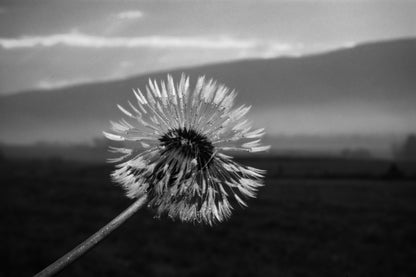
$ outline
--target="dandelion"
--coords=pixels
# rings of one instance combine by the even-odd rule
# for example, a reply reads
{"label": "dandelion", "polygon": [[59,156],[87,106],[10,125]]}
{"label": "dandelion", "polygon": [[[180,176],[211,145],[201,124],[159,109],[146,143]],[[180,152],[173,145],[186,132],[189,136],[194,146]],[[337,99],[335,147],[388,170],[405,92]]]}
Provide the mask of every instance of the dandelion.
{"label": "dandelion", "polygon": [[264,134],[264,129],[253,130],[249,121],[244,118],[250,108],[244,105],[233,109],[234,100],[237,94],[212,80],[206,81],[203,76],[197,80],[195,87],[191,91],[189,79],[183,75],[177,85],[169,75],[166,81],[158,84],[151,79],[144,95],[139,89],[133,90],[138,103],[135,105],[129,102],[129,108],[117,106],[128,118],[112,123],[112,131],[103,133],[109,139],[123,142],[124,147],[110,147],[110,151],[119,155],[109,160],[117,164],[111,178],[123,186],[128,197],[136,199],[134,203],[105,226],[65,255],[34,276],[51,276],[57,273],[91,249],[136,212],[147,202],[149,208],[153,209],[158,217],[165,214],[174,219],[179,219],[186,222],[199,222],[211,225],[224,220],[231,215],[233,202],[246,206],[246,198],[255,197],[258,187],[262,186],[263,170],[238,164],[225,152],[234,151],[261,152],[270,147],[260,145],[260,139]]}
{"label": "dandelion", "polygon": [[159,84],[150,79],[145,94],[138,89],[133,91],[137,101],[136,105],[129,102],[129,107],[117,106],[130,120],[123,119],[119,122],[111,122],[113,132],[104,134],[109,140],[131,142],[122,147],[111,147],[110,150],[121,155],[109,161],[117,163],[117,168],[112,174],[113,180],[121,184],[130,198],[136,198],[146,194],[148,198],[148,206],[154,209],[157,217],[166,214],[171,218],[189,222],[200,222],[210,224],[223,221],[231,215],[232,208],[231,203],[236,202],[246,207],[245,198],[255,197],[258,187],[262,186],[263,171],[252,167],[240,165],[225,153],[229,151],[242,151],[253,152],[266,151],[269,147],[260,145],[260,139],[264,133],[264,129],[252,130],[251,123],[244,117],[251,108],[244,105],[233,109],[234,100],[237,94],[226,87],[211,80],[205,80],[204,76],[198,79],[194,88],[190,87],[189,77],[183,75],[177,84],[170,75]]}

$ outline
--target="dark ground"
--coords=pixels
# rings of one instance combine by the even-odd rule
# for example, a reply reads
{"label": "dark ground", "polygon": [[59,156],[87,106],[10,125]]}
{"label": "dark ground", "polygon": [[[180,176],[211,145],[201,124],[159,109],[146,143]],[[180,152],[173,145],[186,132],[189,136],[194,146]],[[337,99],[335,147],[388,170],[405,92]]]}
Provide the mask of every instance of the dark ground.
{"label": "dark ground", "polygon": [[[381,161],[365,161],[274,159],[245,161],[269,170],[265,186],[260,190],[258,199],[249,200],[249,209],[237,208],[230,221],[210,227],[174,222],[168,219],[155,220],[149,211],[142,210],[93,250],[62,272],[60,276],[387,276],[416,276],[416,183],[414,177],[415,164],[393,164]],[[121,188],[111,183],[109,176],[112,166],[70,163],[57,159],[46,161],[4,161],[0,164],[1,200],[1,259],[4,263],[0,269],[0,276],[31,276],[75,246],[105,224],[132,202],[123,196]]]}

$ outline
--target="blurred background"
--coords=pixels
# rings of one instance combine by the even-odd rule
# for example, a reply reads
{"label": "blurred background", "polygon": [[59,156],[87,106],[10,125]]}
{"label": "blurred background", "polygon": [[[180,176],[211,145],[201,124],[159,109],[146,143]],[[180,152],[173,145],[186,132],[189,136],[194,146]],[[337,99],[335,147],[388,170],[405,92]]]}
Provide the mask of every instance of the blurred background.
{"label": "blurred background", "polygon": [[2,265],[0,276],[21,276],[34,274],[97,230],[130,204],[120,187],[112,183],[109,176],[114,166],[106,164],[108,142],[101,133],[110,127],[109,121],[123,117],[116,105],[134,101],[133,88],[144,88],[148,79],[163,80],[169,72],[176,80],[183,71],[194,81],[202,74],[240,92],[236,103],[253,105],[249,117],[256,127],[265,127],[267,132],[264,142],[272,146],[268,154],[236,157],[243,163],[267,170],[266,185],[246,209],[236,208],[231,220],[211,228],[155,219],[150,211],[143,210],[96,248],[63,272],[62,276],[331,276],[416,276],[416,234],[416,2],[403,0],[332,0],[191,1],[171,0],[141,1],[48,0],[28,1],[0,1],[0,144],[1,220]]}

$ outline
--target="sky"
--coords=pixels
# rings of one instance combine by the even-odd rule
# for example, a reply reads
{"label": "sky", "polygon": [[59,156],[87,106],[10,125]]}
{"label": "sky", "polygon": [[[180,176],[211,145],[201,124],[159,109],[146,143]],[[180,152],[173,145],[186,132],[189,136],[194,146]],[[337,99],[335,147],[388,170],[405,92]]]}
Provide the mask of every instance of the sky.
{"label": "sky", "polygon": [[270,58],[282,56],[300,56],[344,48],[367,42],[416,36],[416,1],[392,0],[386,1],[372,0],[360,1],[356,0],[252,1],[209,1],[154,0],[150,1],[46,0],[28,1],[0,1],[0,96],[35,89],[49,89],[76,84],[118,79],[145,73],[211,63],[252,58]]}

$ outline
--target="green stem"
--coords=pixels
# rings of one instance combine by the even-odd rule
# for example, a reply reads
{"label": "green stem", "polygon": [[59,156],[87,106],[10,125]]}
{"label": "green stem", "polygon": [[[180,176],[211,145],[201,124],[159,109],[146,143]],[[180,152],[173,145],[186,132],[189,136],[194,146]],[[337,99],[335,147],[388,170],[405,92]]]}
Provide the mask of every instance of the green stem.
{"label": "green stem", "polygon": [[41,277],[52,276],[60,271],[84,254],[98,243],[114,230],[117,228],[142,207],[145,203],[147,199],[147,195],[144,195],[139,198],[130,206],[110,222],[75,248],[35,275],[35,277]]}

